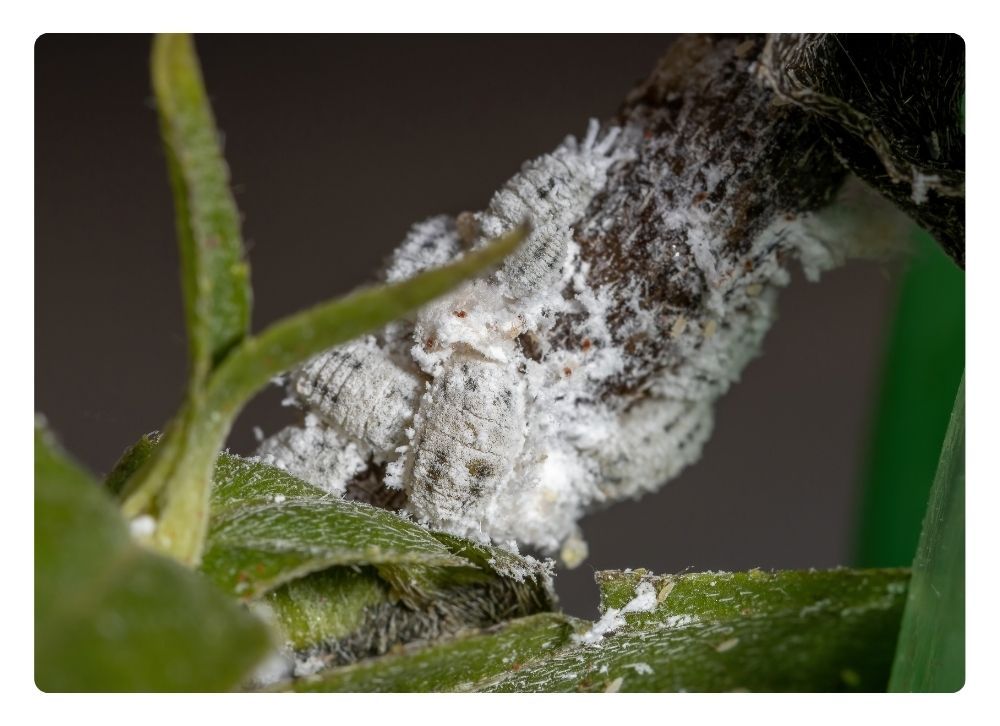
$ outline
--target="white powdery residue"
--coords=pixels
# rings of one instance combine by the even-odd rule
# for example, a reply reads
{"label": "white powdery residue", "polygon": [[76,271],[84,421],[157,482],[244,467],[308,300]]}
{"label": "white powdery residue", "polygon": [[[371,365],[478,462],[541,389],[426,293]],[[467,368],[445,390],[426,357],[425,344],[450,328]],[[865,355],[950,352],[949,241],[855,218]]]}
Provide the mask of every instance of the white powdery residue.
{"label": "white powdery residue", "polygon": [[486,519],[497,532],[524,542],[530,542],[548,552],[558,552],[563,544],[574,538],[577,521],[582,514],[582,503],[590,497],[580,487],[590,487],[595,475],[587,469],[584,459],[556,442],[550,442],[533,466],[524,467],[521,475],[513,478],[499,496],[495,497],[486,511]]}
{"label": "white powdery residue", "polygon": [[631,313],[627,320],[620,327],[618,336],[633,334],[644,335],[657,332],[660,326],[661,317],[658,312],[644,305],[642,301],[648,294],[649,282],[636,276],[623,286],[627,297],[626,304]]}
{"label": "white powdery residue", "polygon": [[[701,271],[711,288],[717,288],[720,284],[721,273],[715,250],[721,246],[722,239],[710,233],[706,225],[698,224],[698,220],[688,220],[695,223],[688,227],[687,242],[691,250],[695,263]],[[715,301],[710,299],[710,303]]]}
{"label": "white powdery residue", "polygon": [[581,369],[581,374],[587,377],[590,382],[602,382],[609,379],[623,371],[626,363],[625,354],[620,348],[608,347],[595,348],[590,354]]}
{"label": "white powdery residue", "polygon": [[684,627],[690,625],[700,622],[697,617],[689,614],[680,614],[666,617],[662,622],[662,627],[669,629]]}
{"label": "white powdery residue", "polygon": [[715,314],[720,315],[726,313],[726,306],[720,288],[725,278],[722,259],[719,252],[725,245],[725,240],[711,230],[711,215],[696,207],[682,210],[673,209],[662,215],[663,224],[669,229],[674,229],[682,232],[695,264],[708,285],[707,296],[703,304]]}
{"label": "white powdery residue", "polygon": [[656,608],[656,592],[651,583],[647,581],[641,581],[637,587],[635,596],[621,608],[609,608],[595,624],[584,634],[574,636],[574,641],[580,644],[589,645],[599,644],[606,634],[614,632],[626,624],[625,613],[650,612]]}
{"label": "white powdery residue", "polygon": [[441,366],[457,349],[469,348],[489,359],[507,362],[510,358],[514,339],[522,331],[517,312],[507,309],[498,288],[482,280],[477,280],[425,306],[419,314],[414,329],[415,342],[410,354],[425,373],[436,377]]}
{"label": "white powdery residue", "polygon": [[[831,204],[801,216],[787,227],[785,233],[797,251],[805,276],[811,281],[818,280],[822,272],[835,268],[852,258],[879,260],[888,259],[908,245],[912,223],[906,215],[878,192],[853,175],[841,187]],[[934,177],[922,178],[927,182],[937,181]],[[774,224],[770,230],[780,229],[780,224]]]}
{"label": "white powdery residue", "polygon": [[720,183],[732,176],[733,172],[733,164],[727,161],[721,165],[713,164],[707,164],[703,165],[699,168],[701,173],[705,179],[705,191],[710,195],[716,190]]}
{"label": "white powdery residue", "polygon": [[407,455],[409,509],[420,519],[455,534],[480,538],[488,531],[487,539],[502,536],[496,527],[483,528],[490,504],[508,481],[526,443],[524,382],[514,368],[457,350],[420,403],[420,412],[414,419],[415,434],[412,449]]}
{"label": "white powdery residue", "polygon": [[459,236],[455,221],[449,216],[436,216],[413,225],[403,242],[394,252],[385,272],[386,282],[396,282],[410,278],[425,270],[445,265],[455,257],[459,248]]}
{"label": "white powdery residue", "polygon": [[[487,562],[496,574],[513,580],[517,582],[522,582],[528,579],[538,578],[547,579],[552,577],[555,567],[555,562],[550,559],[540,561],[529,555],[520,555],[521,565],[515,558],[493,557]],[[512,554],[517,554],[516,543]]]}
{"label": "white powdery residue", "polygon": [[[292,376],[292,390],[300,406],[324,419],[282,432],[261,444],[260,457],[336,494],[344,491],[345,478],[362,471],[369,456],[386,466],[383,484],[407,492],[405,510],[422,523],[479,540],[522,542],[554,553],[565,543],[567,556],[578,561],[586,550],[575,524],[587,503],[602,497],[596,486],[600,468],[581,451],[593,448],[609,436],[614,416],[593,412],[594,386],[625,367],[620,350],[612,346],[605,314],[610,303],[609,290],[588,291],[572,227],[605,184],[611,167],[634,156],[641,129],[602,128],[593,120],[581,141],[571,137],[551,153],[527,162],[495,195],[482,213],[432,218],[413,226],[384,271],[388,282],[408,279],[424,270],[440,266],[529,220],[531,234],[490,279],[472,281],[423,308],[412,322],[394,323],[377,340],[371,337],[327,351]],[[547,338],[557,316],[582,310],[590,341],[578,351],[549,350]],[[562,295],[568,284],[575,284],[582,298]]]}
{"label": "white powdery residue", "polygon": [[148,515],[141,515],[133,519],[129,523],[129,531],[132,537],[138,539],[145,539],[151,537],[155,531],[157,524],[155,519],[152,516]]}
{"label": "white powdery residue", "polygon": [[289,426],[263,442],[256,452],[262,463],[277,467],[305,481],[336,495],[341,495],[352,478],[366,469],[368,454],[334,428],[325,426],[314,416],[308,414],[302,426]]}
{"label": "white powdery residue", "polygon": [[[587,552],[576,522],[595,505],[638,495],[663,484],[698,457],[712,426],[712,406],[755,353],[773,317],[774,289],[789,279],[776,253],[796,246],[786,238],[796,231],[786,219],[755,238],[739,259],[724,251],[707,207],[668,212],[667,227],[681,231],[688,244],[659,242],[658,253],[678,258],[674,283],[700,302],[690,309],[649,309],[650,283],[637,274],[614,286],[592,287],[572,227],[605,186],[609,170],[638,147],[641,129],[613,129],[602,138],[595,122],[583,140],[570,139],[548,155],[524,164],[520,172],[499,190],[483,213],[434,218],[414,226],[391,261],[385,277],[397,281],[449,262],[530,218],[533,231],[491,278],[474,281],[424,307],[413,319],[394,324],[378,337],[356,345],[351,366],[318,370],[298,398],[307,410],[318,410],[335,432],[338,451],[353,443],[365,464],[369,455],[386,467],[381,483],[407,493],[406,510],[419,522],[485,542],[517,542],[577,563]],[[630,351],[620,342],[631,337],[669,336],[671,363],[643,392],[647,400],[624,402],[607,393],[606,384],[628,369]],[[830,264],[830,251],[799,233],[807,269]],[[302,472],[299,450],[268,452],[279,466]],[[706,193],[711,193],[734,170],[705,166]],[[320,468],[344,472],[340,455],[332,458],[322,446],[314,459],[333,458]],[[668,202],[650,192],[647,203],[670,210]],[[618,316],[623,302],[632,315]],[[371,371],[397,367],[392,375]]]}
{"label": "white powdery residue", "polygon": [[617,417],[613,432],[593,454],[600,464],[602,490],[610,497],[632,497],[657,488],[699,458],[702,449],[714,426],[711,404],[696,399],[691,401],[650,397]]}
{"label": "white powdery residue", "polygon": [[644,662],[637,662],[639,663],[626,664],[622,667],[632,668],[638,675],[650,675],[654,673],[653,668]]}
{"label": "white powdery residue", "polygon": [[789,234],[795,240],[800,264],[807,279],[812,282],[818,281],[823,273],[840,265],[846,257],[848,240],[837,233],[838,225],[821,212],[804,214],[801,219],[791,224],[784,222],[776,222],[764,232],[779,231]]}
{"label": "white powdery residue", "polygon": [[308,410],[352,439],[371,448],[376,460],[381,463],[404,441],[404,430],[422,388],[422,381],[414,372],[400,365],[369,335],[319,354],[292,374],[292,389]]}
{"label": "white powdery residue", "polygon": [[[387,489],[401,490],[404,488],[405,478],[405,459],[401,457],[386,466],[383,483]],[[403,450],[398,452],[404,454],[409,447],[399,447]],[[407,430],[413,435],[412,434],[412,429]]]}
{"label": "white powdery residue", "polygon": [[302,678],[314,675],[325,669],[328,665],[325,658],[318,654],[309,654],[307,655],[297,655],[293,663],[292,674],[295,678]]}
{"label": "white powdery residue", "polygon": [[924,203],[927,200],[928,192],[931,186],[940,183],[940,176],[936,175],[926,175],[914,169],[912,181],[912,198],[913,202],[919,205]]}

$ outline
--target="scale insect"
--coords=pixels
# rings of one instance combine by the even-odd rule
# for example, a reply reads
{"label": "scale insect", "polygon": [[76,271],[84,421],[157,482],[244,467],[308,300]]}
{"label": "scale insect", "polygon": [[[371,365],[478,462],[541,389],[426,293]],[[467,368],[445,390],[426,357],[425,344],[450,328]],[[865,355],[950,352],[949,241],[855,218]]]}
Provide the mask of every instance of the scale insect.
{"label": "scale insect", "polygon": [[[488,280],[476,281],[371,337],[328,353],[290,375],[292,393],[307,412],[303,426],[288,428],[260,448],[307,479],[320,478],[330,491],[398,511],[429,526],[513,548],[527,545],[577,565],[587,554],[577,522],[587,511],[655,490],[697,459],[712,429],[714,402],[737,380],[773,321],[777,289],[788,283],[789,261],[799,260],[810,277],[831,266],[840,250],[810,237],[808,214],[827,202],[840,178],[814,134],[798,134],[796,121],[750,78],[760,41],[694,38],[630,95],[607,134],[593,123],[582,141],[569,140],[554,152],[524,165],[480,213],[433,217],[413,227],[390,261],[384,277],[392,283],[448,262],[528,218],[534,227],[528,241]],[[412,627],[395,608],[366,609],[361,657],[383,652],[393,643],[440,636],[439,623],[485,628],[490,622],[471,622],[464,598],[457,619],[436,600],[430,618]],[[510,606],[491,589],[483,595],[492,621],[511,618]],[[634,601],[654,605],[670,596],[673,581],[655,592],[643,582]],[[328,649],[298,654],[302,658],[331,656]],[[519,582],[526,576],[519,565],[508,575]],[[423,616],[403,592],[405,609]],[[405,587],[392,585],[392,603]],[[730,638],[715,649],[728,650],[736,640]],[[766,427],[766,409],[757,416]]]}
{"label": "scale insect", "polygon": [[414,411],[416,401],[422,388],[420,379],[393,362],[370,336],[360,340],[336,347],[314,358],[291,375],[291,389],[294,395],[307,409],[344,432],[351,438],[368,444],[375,456],[381,459],[390,454],[405,441],[405,428]]}
{"label": "scale insect", "polygon": [[[539,546],[551,552],[576,532],[577,507],[557,507],[563,512],[550,533],[538,536],[544,525],[536,520],[562,496],[544,485],[544,468],[553,462],[544,439],[552,424],[535,409],[547,378],[558,378],[556,388],[566,387],[567,360],[545,364],[540,346],[557,310],[567,307],[566,300],[551,298],[574,274],[573,225],[606,183],[608,170],[631,157],[630,146],[620,144],[622,129],[613,127],[603,134],[594,120],[581,141],[569,136],[554,152],[523,164],[521,171],[499,189],[483,212],[452,217],[438,216],[414,225],[388,263],[383,277],[391,283],[443,264],[530,219],[533,229],[523,244],[488,280],[478,281],[424,309],[413,321],[390,324],[377,339],[370,337],[326,351],[289,375],[289,393],[308,414],[303,426],[288,428],[263,443],[259,452],[272,462],[340,494],[350,482],[336,482],[336,476],[365,477],[373,464],[385,464],[384,487],[405,491],[407,514],[433,527],[474,538]],[[307,453],[310,446],[320,446],[311,462]],[[526,518],[524,507],[539,510]]]}
{"label": "scale insect", "polygon": [[408,467],[407,487],[411,511],[418,518],[462,535],[469,535],[468,523],[480,521],[485,506],[499,493],[525,443],[524,389],[516,373],[505,365],[466,355],[458,355],[451,359],[442,374],[434,380],[423,400],[414,425],[413,445],[408,452]]}
{"label": "scale insect", "polygon": [[512,230],[525,219],[531,220],[533,229],[527,240],[501,266],[496,276],[507,297],[516,300],[528,298],[560,280],[572,236],[572,225],[584,212],[592,199],[606,184],[608,168],[622,157],[613,153],[621,129],[614,127],[599,140],[599,124],[593,120],[582,143],[571,137],[552,153],[525,163],[520,173],[507,182],[493,197],[486,211],[476,217],[483,240],[496,238]]}
{"label": "scale insect", "polygon": [[[643,176],[626,194],[638,195],[638,210],[624,220],[600,209],[609,201],[608,177],[627,173],[652,142],[639,126],[600,126],[593,121],[581,142],[570,137],[551,153],[529,162],[494,195],[482,213],[434,217],[413,226],[388,263],[383,277],[391,283],[446,263],[529,220],[533,231],[492,276],[468,283],[375,335],[329,350],[289,375],[291,396],[307,413],[304,425],[284,430],[260,446],[272,462],[341,496],[369,492],[373,503],[402,500],[402,513],[429,527],[515,549],[526,545],[575,566],[587,555],[578,521],[590,510],[655,490],[698,458],[712,428],[714,403],[756,353],[773,316],[777,288],[786,283],[788,251],[819,269],[831,259],[827,246],[818,244],[806,221],[777,214],[770,225],[740,245],[729,244],[725,226],[700,206],[710,195],[688,182],[661,193]],[[666,225],[664,238],[645,237],[656,265],[601,267],[586,239],[595,232],[654,218]],[[668,306],[646,307],[646,294],[662,285],[665,264],[671,293]],[[711,168],[691,171],[704,184],[723,185],[728,173]],[[650,372],[640,387],[621,386],[637,369]],[[632,232],[618,239],[621,250],[637,238]],[[321,445],[311,460],[307,451]]]}

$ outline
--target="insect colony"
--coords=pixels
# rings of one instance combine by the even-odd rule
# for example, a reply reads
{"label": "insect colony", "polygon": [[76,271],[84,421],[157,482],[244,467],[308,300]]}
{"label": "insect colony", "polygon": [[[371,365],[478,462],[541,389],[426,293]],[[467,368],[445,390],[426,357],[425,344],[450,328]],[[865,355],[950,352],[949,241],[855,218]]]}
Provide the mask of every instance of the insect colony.
{"label": "insect colony", "polygon": [[[573,228],[607,183],[609,171],[634,159],[643,134],[633,127],[600,126],[594,121],[582,142],[570,137],[549,154],[529,162],[495,194],[484,213],[434,217],[415,225],[391,258],[383,277],[391,283],[444,264],[529,220],[532,231],[520,248],[489,278],[473,281],[422,309],[413,320],[392,323],[381,332],[326,351],[286,377],[293,401],[307,412],[303,421],[266,439],[257,451],[261,458],[335,494],[385,504],[430,527],[511,548],[530,546],[573,567],[587,556],[577,521],[591,509],[657,489],[697,458],[712,429],[712,405],[755,354],[772,319],[776,292],[789,279],[779,254],[792,248],[811,275],[844,257],[824,238],[822,218],[810,215],[776,223],[757,236],[739,258],[728,259],[723,240],[699,229],[697,216],[675,220],[688,228],[689,252],[708,284],[689,309],[653,317],[637,305],[629,324],[671,339],[672,358],[639,397],[615,398],[606,384],[625,368],[630,352],[612,339],[607,314],[608,287],[590,285]],[[569,322],[574,331],[571,345],[556,330]],[[641,290],[642,278],[617,282]]]}

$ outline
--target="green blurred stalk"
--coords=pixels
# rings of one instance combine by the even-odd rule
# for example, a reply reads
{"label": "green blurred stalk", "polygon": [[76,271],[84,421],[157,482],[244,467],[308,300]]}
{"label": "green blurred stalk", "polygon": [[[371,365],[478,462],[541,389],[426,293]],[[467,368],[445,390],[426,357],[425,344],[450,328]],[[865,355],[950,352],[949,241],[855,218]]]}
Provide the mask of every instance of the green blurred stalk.
{"label": "green blurred stalk", "polygon": [[965,429],[964,380],[958,392],[933,487],[916,556],[889,687],[893,692],[955,692],[963,687],[965,679],[965,511]]}
{"label": "green blurred stalk", "polygon": [[921,230],[916,234],[916,244],[902,282],[883,370],[863,488],[854,566],[883,567],[909,566],[913,560],[955,393],[964,370],[964,274],[936,245],[931,236]]}

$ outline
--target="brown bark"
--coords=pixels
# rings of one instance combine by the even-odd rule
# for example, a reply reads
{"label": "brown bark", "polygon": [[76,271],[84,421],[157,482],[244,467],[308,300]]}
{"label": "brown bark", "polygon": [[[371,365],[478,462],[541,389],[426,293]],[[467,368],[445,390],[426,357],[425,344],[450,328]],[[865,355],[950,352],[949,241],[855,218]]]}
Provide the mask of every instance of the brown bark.
{"label": "brown bark", "polygon": [[[710,284],[697,264],[691,238],[695,234],[725,240],[714,252],[745,268],[744,286],[782,284],[769,273],[756,280],[752,269],[765,262],[759,250],[751,255],[751,242],[775,221],[791,220],[829,203],[850,168],[933,232],[959,264],[964,264],[964,136],[957,124],[957,91],[950,86],[914,97],[915,108],[897,123],[889,110],[900,103],[895,94],[936,73],[957,84],[962,76],[954,42],[878,36],[887,42],[873,71],[885,73],[886,83],[880,86],[860,75],[841,49],[845,42],[832,36],[744,36],[729,37],[683,36],[671,48],[647,79],[629,94],[614,123],[643,129],[636,160],[616,171],[575,229],[592,286],[610,285],[614,299],[607,321],[616,345],[624,345],[629,357],[624,373],[609,381],[608,394],[630,396],[641,393],[660,373],[680,364],[667,328],[678,319],[704,322]],[[663,319],[662,331],[637,330],[627,322],[639,312]],[[560,325],[561,345],[572,347],[582,342],[571,318]],[[768,253],[780,261],[795,253],[794,241],[777,240]],[[637,312],[634,294],[619,282],[637,278],[644,282]],[[857,86],[877,87],[881,95],[858,103]],[[920,174],[926,182],[926,197],[918,205],[913,182]],[[846,40],[853,53],[873,41]],[[836,95],[819,95],[807,82]],[[689,221],[679,226],[669,220],[679,217]]]}

